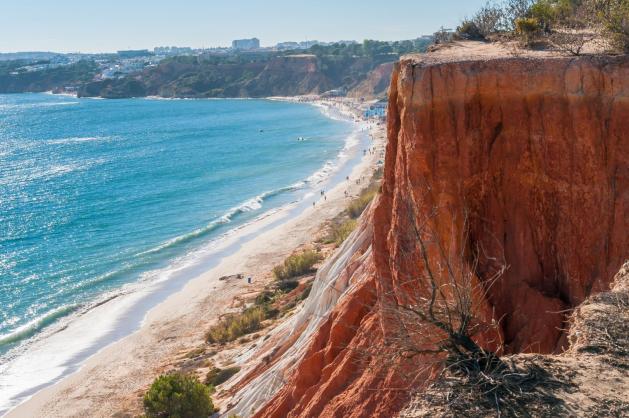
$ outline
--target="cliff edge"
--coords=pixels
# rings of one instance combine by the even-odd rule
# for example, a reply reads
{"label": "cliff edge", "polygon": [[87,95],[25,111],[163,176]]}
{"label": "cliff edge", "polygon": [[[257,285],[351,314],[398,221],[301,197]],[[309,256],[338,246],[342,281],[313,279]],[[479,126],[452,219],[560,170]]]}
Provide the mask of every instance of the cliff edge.
{"label": "cliff edge", "polygon": [[[384,178],[380,195],[330,265],[318,273],[314,289],[298,322],[274,334],[258,354],[264,360],[233,386],[233,412],[260,417],[389,417],[401,412],[413,394],[427,390],[437,374],[439,353],[431,354],[432,336],[423,333],[425,350],[412,357],[399,356],[391,337],[401,326],[390,313],[389,302],[402,307],[410,297],[429,299],[428,270],[436,271],[437,285],[443,283],[452,262],[481,291],[472,298],[479,324],[492,328],[475,336],[477,343],[503,354],[523,353],[558,354],[569,348],[570,313],[590,296],[606,291],[627,256],[629,215],[629,56],[560,57],[539,53],[515,56],[485,44],[468,50],[466,44],[436,53],[404,57],[394,68],[389,94],[388,139]],[[416,239],[418,223],[423,231],[431,231],[420,249]],[[505,269],[497,280],[493,280],[497,269]],[[326,309],[312,315],[321,303]]]}

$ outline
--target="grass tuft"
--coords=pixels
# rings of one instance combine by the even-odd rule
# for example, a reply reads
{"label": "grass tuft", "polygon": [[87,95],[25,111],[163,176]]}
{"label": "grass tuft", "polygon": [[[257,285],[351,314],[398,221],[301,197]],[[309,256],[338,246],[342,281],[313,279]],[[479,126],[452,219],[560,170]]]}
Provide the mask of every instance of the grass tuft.
{"label": "grass tuft", "polygon": [[220,385],[228,380],[240,371],[240,367],[231,367],[224,369],[214,367],[209,370],[206,376],[205,384],[214,387]]}
{"label": "grass tuft", "polygon": [[313,266],[323,258],[318,252],[311,250],[306,250],[304,252],[292,255],[287,258],[282,265],[276,266],[273,270],[273,274],[277,280],[285,280],[297,277],[313,271]]}
{"label": "grass tuft", "polygon": [[348,205],[346,210],[349,216],[353,219],[357,219],[364,211],[367,206],[371,202],[378,192],[379,188],[379,184],[373,182],[369,187],[365,188],[356,199],[352,200]]}
{"label": "grass tuft", "polygon": [[208,343],[225,343],[233,341],[244,335],[257,331],[261,328],[261,324],[267,317],[267,312],[265,306],[254,306],[244,310],[242,313],[229,315],[223,319],[217,324],[211,327],[206,336]]}

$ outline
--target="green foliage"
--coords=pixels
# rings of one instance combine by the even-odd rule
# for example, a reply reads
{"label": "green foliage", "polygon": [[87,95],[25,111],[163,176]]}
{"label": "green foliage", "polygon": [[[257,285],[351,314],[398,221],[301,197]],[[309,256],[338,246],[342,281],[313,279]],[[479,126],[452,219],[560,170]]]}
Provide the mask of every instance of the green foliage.
{"label": "green foliage", "polygon": [[275,293],[268,290],[265,290],[256,296],[255,303],[256,306],[263,306],[267,305],[273,301],[275,297]]}
{"label": "green foliage", "polygon": [[579,55],[584,45],[595,37],[582,29],[589,29],[591,34],[593,28],[602,29],[602,33],[613,48],[620,52],[629,52],[629,0],[503,0],[501,7],[489,2],[471,19],[464,20],[457,29],[457,34],[463,39],[482,39],[489,33],[502,30],[510,31],[516,34],[526,45],[530,45],[544,34],[544,39],[562,50]]}
{"label": "green foliage", "polygon": [[53,90],[59,87],[82,84],[91,80],[97,72],[98,67],[93,61],[82,61],[72,64],[54,68],[50,68],[34,71],[26,71],[24,67],[47,63],[42,61],[36,62],[30,62],[22,60],[4,62],[0,63],[0,93],[39,92]]}
{"label": "green foliage", "polygon": [[311,250],[306,250],[304,252],[292,255],[287,258],[282,265],[277,266],[273,269],[273,273],[276,279],[281,280],[285,280],[303,275],[313,271],[313,266],[323,258],[318,252]]}
{"label": "green foliage", "polygon": [[358,198],[355,199],[350,202],[347,207],[347,211],[351,218],[355,219],[359,217],[363,212],[367,206],[373,199],[376,195],[380,185],[373,183],[369,187],[362,191]]}
{"label": "green foliage", "polygon": [[505,27],[509,30],[516,30],[518,20],[527,17],[530,11],[530,7],[534,4],[534,0],[506,0],[503,5],[504,15],[504,23]]}
{"label": "green foliage", "polygon": [[480,40],[485,39],[485,35],[482,34],[479,28],[474,21],[469,20],[465,20],[457,27],[456,32],[461,38],[471,40]]}
{"label": "green foliage", "polygon": [[537,0],[530,7],[525,17],[537,19],[541,28],[548,32],[555,26],[574,26],[577,20],[575,15],[580,1],[576,0]]}
{"label": "green foliage", "polygon": [[206,376],[205,383],[210,386],[215,387],[220,385],[228,380],[240,371],[240,367],[230,367],[225,369],[221,369],[216,367],[212,367]]}
{"label": "green foliage", "polygon": [[629,53],[629,0],[585,0],[583,6],[592,17],[593,21],[603,27],[605,34],[613,46],[621,52]]}
{"label": "green foliage", "polygon": [[515,21],[516,34],[521,38],[525,45],[530,45],[535,39],[539,33],[540,29],[541,29],[539,21],[535,18],[520,18]]}
{"label": "green foliage", "polygon": [[348,219],[343,222],[339,223],[333,223],[330,230],[328,238],[326,241],[331,243],[335,243],[337,246],[342,244],[356,227],[357,225],[357,221],[353,219]]}
{"label": "green foliage", "polygon": [[205,337],[209,343],[226,343],[235,340],[244,335],[257,331],[261,328],[261,324],[267,317],[267,310],[265,306],[253,306],[240,313],[227,316],[218,323],[210,328]]}
{"label": "green foliage", "polygon": [[[538,23],[540,27],[548,31],[552,23],[556,21],[557,15],[555,8],[550,1],[543,0],[539,0],[534,4],[532,5],[530,9],[528,14],[530,19],[535,19]],[[522,29],[517,24],[523,19],[519,19],[516,23],[516,26],[518,30]]]}
{"label": "green foliage", "polygon": [[299,282],[295,280],[278,280],[276,284],[278,290],[283,293],[288,293],[299,286]]}
{"label": "green foliage", "polygon": [[[388,55],[401,55],[416,52],[424,52],[430,43],[429,39],[419,38],[413,40],[409,40],[389,42],[372,40],[364,40],[362,44],[358,43],[337,43],[330,45],[315,45],[305,52],[314,54],[320,58],[328,56],[359,57],[376,58]],[[288,53],[300,54],[305,51],[296,50]]]}
{"label": "green foliage", "polygon": [[210,389],[198,381],[198,379],[192,376],[176,373],[177,374],[162,375],[155,380],[146,394],[144,398],[144,410],[147,418],[193,418],[206,417],[215,411],[210,395]]}

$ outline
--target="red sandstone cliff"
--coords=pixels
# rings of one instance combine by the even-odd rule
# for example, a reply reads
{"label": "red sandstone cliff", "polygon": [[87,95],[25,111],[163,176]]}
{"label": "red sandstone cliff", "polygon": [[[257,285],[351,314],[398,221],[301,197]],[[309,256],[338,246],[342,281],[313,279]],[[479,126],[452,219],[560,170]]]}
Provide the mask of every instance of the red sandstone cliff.
{"label": "red sandstone cliff", "polygon": [[[247,414],[253,409],[258,417],[389,417],[398,412],[408,400],[409,388],[420,388],[431,374],[429,355],[394,364],[386,360],[385,335],[396,326],[382,310],[385,295],[404,300],[406,278],[419,275],[424,268],[417,247],[409,244],[412,223],[420,219],[427,224],[445,250],[430,244],[430,264],[437,265],[463,247],[482,248],[485,255],[473,272],[481,286],[493,267],[494,257],[504,257],[508,269],[498,282],[487,289],[486,297],[475,301],[486,320],[499,319],[499,333],[507,352],[559,352],[565,345],[566,310],[580,304],[588,295],[605,290],[629,251],[629,57],[532,58],[522,57],[417,56],[404,58],[394,70],[390,91],[387,152],[382,192],[360,227],[340,250],[333,273],[327,270],[317,277],[321,289],[336,286],[336,277],[344,277],[331,306],[308,332],[302,332],[309,318],[300,319],[299,337],[276,336],[274,352],[263,365],[246,379],[248,385],[237,388],[238,412]],[[308,301],[312,307],[320,296],[315,292]],[[422,370],[408,375],[404,370]],[[409,214],[409,202],[416,210]]]}

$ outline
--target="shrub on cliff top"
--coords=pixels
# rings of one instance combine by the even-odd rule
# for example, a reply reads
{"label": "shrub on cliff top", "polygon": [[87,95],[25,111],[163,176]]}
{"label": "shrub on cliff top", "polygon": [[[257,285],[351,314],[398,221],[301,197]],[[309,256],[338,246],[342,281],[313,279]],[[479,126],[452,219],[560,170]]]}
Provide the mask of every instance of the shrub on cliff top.
{"label": "shrub on cliff top", "polygon": [[541,28],[538,20],[534,18],[520,18],[515,21],[516,30],[516,34],[520,36],[522,41],[526,45],[531,45],[536,38],[539,33]]}
{"label": "shrub on cliff top", "polygon": [[503,7],[504,13],[504,23],[507,29],[516,29],[516,21],[523,18],[527,17],[529,13],[531,6],[536,2],[533,0],[506,0]]}
{"label": "shrub on cliff top", "polygon": [[595,22],[602,26],[606,35],[613,46],[621,52],[629,53],[629,0],[584,0],[584,7]]}
{"label": "shrub on cliff top", "polygon": [[479,28],[473,21],[469,20],[464,20],[461,25],[457,27],[456,32],[461,38],[469,40],[481,40],[485,38],[485,37],[481,32]]}
{"label": "shrub on cliff top", "polygon": [[313,271],[313,266],[323,258],[318,252],[311,250],[307,250],[301,253],[292,255],[287,258],[282,265],[276,266],[273,270],[273,274],[277,280],[285,280],[300,276]]}
{"label": "shrub on cliff top", "polygon": [[483,39],[492,34],[499,32],[503,29],[504,21],[504,10],[499,6],[491,2],[487,2],[474,16],[471,21],[477,30],[479,35]]}
{"label": "shrub on cliff top", "polygon": [[144,409],[147,418],[198,418],[207,417],[214,412],[214,408],[210,395],[210,389],[198,381],[198,379],[192,376],[176,373],[177,374],[162,375],[155,380],[146,394],[144,398]]}

